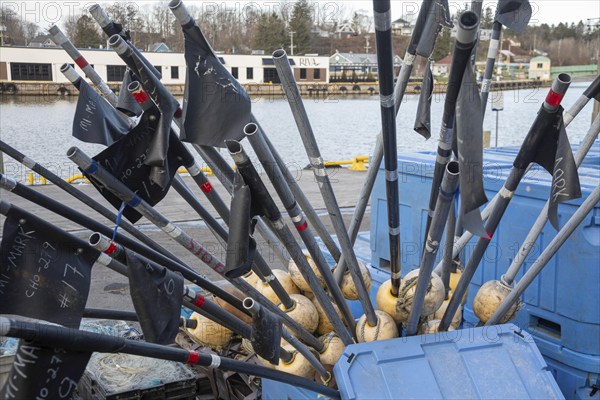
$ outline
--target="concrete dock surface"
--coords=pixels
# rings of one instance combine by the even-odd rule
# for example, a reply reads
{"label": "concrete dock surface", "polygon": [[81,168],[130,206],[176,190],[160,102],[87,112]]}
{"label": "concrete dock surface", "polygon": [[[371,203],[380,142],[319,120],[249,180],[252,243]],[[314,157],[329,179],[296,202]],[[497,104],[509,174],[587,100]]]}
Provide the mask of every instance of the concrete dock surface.
{"label": "concrete dock surface", "polygon": [[[175,190],[171,189],[167,195],[156,207],[159,212],[186,231],[221,261],[225,261],[226,252],[193,210],[178,194]],[[121,310],[134,310],[130,298],[127,278],[97,263],[93,269],[91,286],[87,307]],[[367,173],[349,171],[344,168],[329,168],[328,173],[347,228]],[[159,243],[195,270],[203,274],[213,281],[222,280],[221,276],[214,272],[172,239],[153,225],[143,217],[135,225],[151,238]],[[91,232],[83,227],[6,190],[0,190],[0,198],[13,204],[87,241]],[[335,233],[312,171],[308,170],[298,170],[291,172],[333,236]],[[112,228],[115,225],[55,185],[49,184],[29,187],[73,209],[83,213]],[[255,233],[258,249],[272,268],[287,269],[280,257],[276,254],[276,250],[257,233]],[[183,179],[210,213],[218,219],[217,214],[201,191],[189,176],[182,175]],[[110,209],[116,211],[97,191],[91,184],[74,184],[76,188],[82,191]],[[275,200],[290,227],[294,228],[266,175],[260,175]],[[215,176],[210,176],[209,180],[228,206],[231,198]],[[368,208],[360,230],[369,230],[369,210]],[[0,215],[0,222],[3,229],[5,218]],[[297,230],[292,229],[295,235]]]}

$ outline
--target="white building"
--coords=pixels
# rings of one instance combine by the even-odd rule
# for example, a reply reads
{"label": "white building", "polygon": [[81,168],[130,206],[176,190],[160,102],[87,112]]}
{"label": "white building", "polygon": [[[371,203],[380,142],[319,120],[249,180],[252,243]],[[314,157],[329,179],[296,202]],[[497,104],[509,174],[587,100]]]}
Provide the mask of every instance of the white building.
{"label": "white building", "polygon": [[[0,49],[0,81],[42,81],[62,83],[69,82],[60,71],[61,65],[65,63],[75,64],[62,48],[46,48],[16,47],[5,46]],[[280,83],[271,55],[231,55],[219,54],[219,59],[238,81],[243,84],[262,83]],[[110,49],[80,49],[82,54],[105,81],[110,82],[121,82],[125,69],[125,64],[117,54]],[[289,60],[298,83],[329,82],[329,57],[320,57],[315,54],[305,56],[290,56]],[[162,74],[162,83],[167,84],[185,84],[186,66],[183,53],[147,52],[143,54]],[[76,67],[80,75],[84,76],[83,71]]]}

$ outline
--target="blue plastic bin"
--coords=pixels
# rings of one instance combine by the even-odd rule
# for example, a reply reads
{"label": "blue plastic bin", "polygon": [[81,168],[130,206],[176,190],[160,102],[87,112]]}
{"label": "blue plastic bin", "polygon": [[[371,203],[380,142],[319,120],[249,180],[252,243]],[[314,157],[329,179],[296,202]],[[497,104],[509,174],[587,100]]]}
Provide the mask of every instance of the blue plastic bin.
{"label": "blue plastic bin", "polygon": [[[479,328],[436,334],[409,337],[348,346],[334,368],[334,374],[343,400],[425,399],[563,399],[564,397],[530,335],[511,324],[486,328]],[[263,379],[263,399],[317,399],[319,395],[292,386]]]}

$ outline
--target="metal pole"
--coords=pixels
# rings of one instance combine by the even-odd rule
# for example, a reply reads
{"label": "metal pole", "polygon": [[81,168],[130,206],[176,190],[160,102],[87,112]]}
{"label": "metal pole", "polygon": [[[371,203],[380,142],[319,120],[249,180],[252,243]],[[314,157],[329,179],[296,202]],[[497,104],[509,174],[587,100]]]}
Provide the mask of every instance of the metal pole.
{"label": "metal pole", "polygon": [[496,129],[495,146],[497,149],[498,145],[498,138],[499,134],[498,130],[499,120],[499,110],[496,110]]}
{"label": "metal pole", "polygon": [[527,271],[523,277],[509,294],[485,325],[487,326],[496,324],[501,320],[515,302],[529,286],[574,231],[578,227],[600,200],[600,186],[599,184],[572,216],[549,244],[538,258]]}
{"label": "metal pole", "polygon": [[360,300],[370,326],[377,326],[378,320],[373,306],[370,301],[369,294],[361,274],[354,250],[347,233],[337,200],[326,170],[305,109],[288,59],[284,50],[278,50],[273,53],[273,59],[291,108],[316,179],[339,241],[341,245],[342,254],[346,254],[350,272],[359,295]]}
{"label": "metal pole", "polygon": [[[507,271],[502,277],[502,281],[509,286],[511,286],[517,274],[533,247],[536,241],[544,227],[548,219],[549,200],[545,205],[528,234]],[[579,147],[574,157],[576,166],[579,167],[595,141],[600,131],[600,117],[597,116],[585,137]]]}

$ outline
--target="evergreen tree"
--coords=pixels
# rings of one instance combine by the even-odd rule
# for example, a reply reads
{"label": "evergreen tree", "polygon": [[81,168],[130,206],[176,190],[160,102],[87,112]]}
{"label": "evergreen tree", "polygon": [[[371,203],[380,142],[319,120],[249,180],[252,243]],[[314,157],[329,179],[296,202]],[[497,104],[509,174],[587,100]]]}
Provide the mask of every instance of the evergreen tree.
{"label": "evergreen tree", "polygon": [[74,45],[79,48],[97,48],[104,44],[104,40],[97,28],[95,21],[93,21],[91,17],[84,15],[76,21],[73,41]]}
{"label": "evergreen tree", "polygon": [[484,29],[491,29],[493,25],[494,19],[494,15],[492,10],[490,7],[486,7],[483,13],[481,20],[481,28]]}
{"label": "evergreen tree", "polygon": [[286,42],[287,36],[284,22],[276,13],[268,14],[264,13],[259,17],[255,27],[255,33],[253,36],[253,45],[254,49],[260,49],[264,50],[268,53],[270,53],[277,49],[283,48]]}
{"label": "evergreen tree", "polygon": [[294,43],[294,54],[304,54],[311,51],[311,29],[313,25],[313,21],[311,7],[307,0],[298,0],[294,5],[289,25],[289,30],[294,33],[293,39]]}

